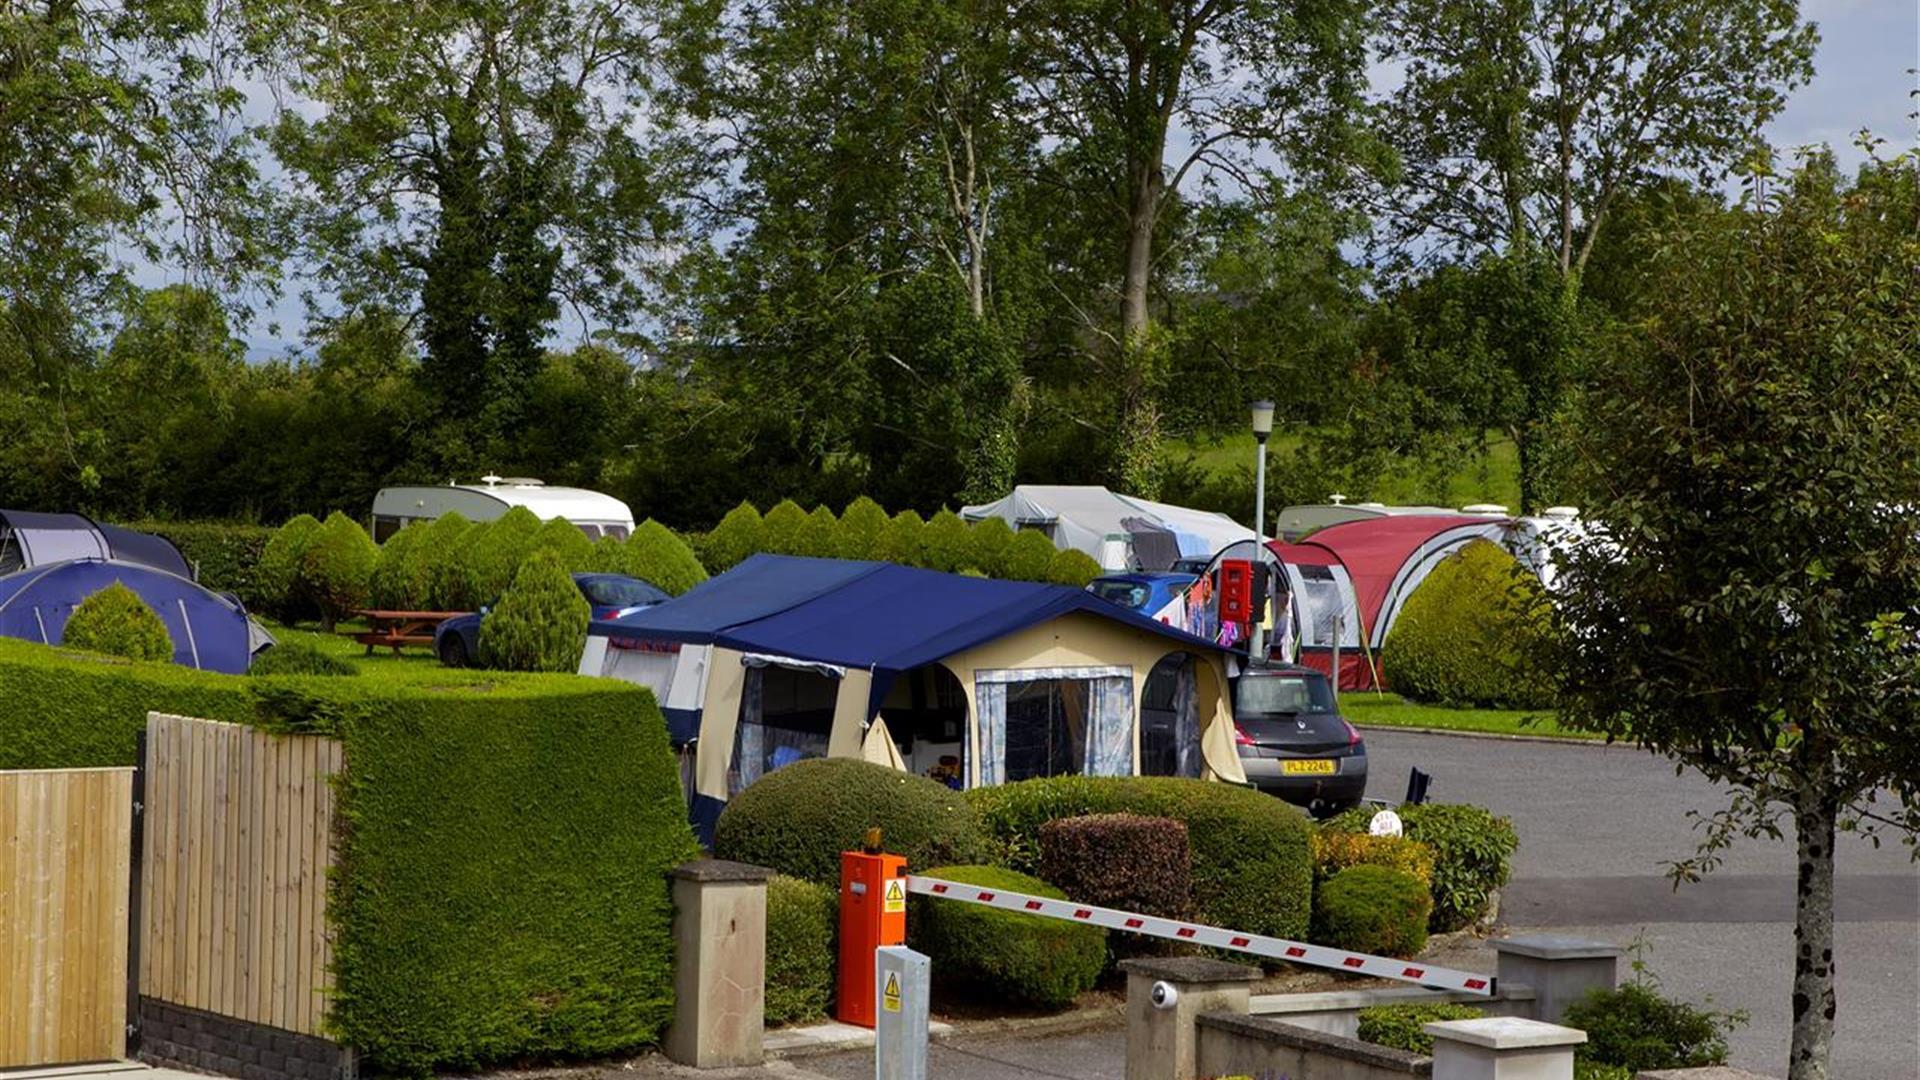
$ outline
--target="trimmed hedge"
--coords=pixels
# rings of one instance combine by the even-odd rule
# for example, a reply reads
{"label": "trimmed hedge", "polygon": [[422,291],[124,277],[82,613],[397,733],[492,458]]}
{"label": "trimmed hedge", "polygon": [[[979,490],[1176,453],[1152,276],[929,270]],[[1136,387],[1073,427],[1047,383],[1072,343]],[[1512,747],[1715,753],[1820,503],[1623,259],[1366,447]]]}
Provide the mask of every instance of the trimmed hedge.
{"label": "trimmed hedge", "polygon": [[265,610],[271,605],[258,579],[263,554],[275,531],[271,526],[197,521],[165,521],[143,520],[123,524],[125,528],[162,537],[172,543],[194,569],[199,583],[211,591],[236,595],[249,610]]}
{"label": "trimmed hedge", "polygon": [[1433,901],[1426,885],[1414,876],[1388,867],[1362,864],[1336,873],[1314,892],[1312,942],[1349,951],[1405,958],[1415,956],[1425,945]]}
{"label": "trimmed hedge", "polygon": [[1548,708],[1554,703],[1550,682],[1529,668],[1526,659],[1539,653],[1541,638],[1550,632],[1547,612],[1535,602],[1540,592],[1538,580],[1505,551],[1489,541],[1476,540],[1445,558],[1415,591],[1392,626],[1381,653],[1381,673],[1395,691],[1411,699],[1450,705],[1521,709]]}
{"label": "trimmed hedge", "polygon": [[[1013,1002],[1051,1009],[1063,1008],[1096,983],[1106,964],[1106,932],[1097,926],[1047,919],[965,903],[949,901],[908,905],[908,943],[929,956],[934,979],[943,987],[957,987],[990,1002]],[[1065,895],[1039,879],[998,867],[958,865],[925,869],[926,875],[968,884],[1060,899]]]}
{"label": "trimmed hedge", "polygon": [[715,856],[755,864],[835,888],[840,880],[840,852],[859,849],[867,829],[877,826],[883,830],[885,851],[905,856],[911,869],[958,860],[978,861],[990,850],[974,815],[960,794],[939,783],[883,766],[853,759],[805,759],[770,772],[735,796],[720,815],[714,831]]}
{"label": "trimmed hedge", "polygon": [[297,576],[301,590],[320,607],[323,630],[330,633],[338,621],[366,602],[374,570],[379,560],[379,549],[359,523],[336,510],[320,526],[302,552]]}
{"label": "trimmed hedge", "polygon": [[339,783],[339,864],[330,881],[329,915],[335,941],[336,989],[330,1021],[335,1037],[359,1050],[371,1069],[415,1074],[544,1056],[602,1056],[654,1043],[670,1016],[673,980],[667,869],[696,855],[663,722],[649,692],[616,681],[490,674],[472,682],[437,670],[432,684],[370,676],[354,679],[225,676],[166,665],[113,660],[13,641],[0,642],[0,768],[129,765],[148,709],[341,738],[348,766]]}
{"label": "trimmed hedge", "polygon": [[306,551],[321,531],[321,522],[308,513],[293,517],[275,531],[262,550],[255,578],[263,608],[286,619],[311,607],[312,601],[301,593],[301,571]]}
{"label": "trimmed hedge", "polygon": [[65,647],[137,660],[168,661],[174,656],[175,646],[160,616],[123,582],[116,582],[88,596],[77,605],[64,627],[62,638]]}
{"label": "trimmed hedge", "polygon": [[275,644],[253,660],[247,673],[254,676],[291,675],[357,676],[361,670],[350,661],[323,651],[313,644],[302,641],[291,641]]}
{"label": "trimmed hedge", "polygon": [[408,524],[392,535],[381,545],[369,586],[369,602],[372,607],[394,610],[427,610],[429,589],[425,571],[425,553],[416,560],[415,553],[426,540],[430,526],[426,523],[415,522]]}
{"label": "trimmed hedge", "polygon": [[1004,847],[1006,863],[1013,869],[1031,873],[1040,867],[1039,832],[1046,821],[1096,813],[1129,813],[1175,819],[1187,825],[1192,858],[1192,899],[1196,917],[1211,924],[1297,940],[1307,932],[1311,907],[1312,870],[1306,818],[1278,800],[1248,788],[1183,778],[1063,776],[970,790],[965,794],[988,833]]}
{"label": "trimmed hedge", "polygon": [[1316,828],[1311,836],[1315,879],[1316,885],[1344,869],[1358,865],[1380,865],[1407,873],[1430,886],[1433,879],[1434,853],[1423,844],[1403,837],[1388,837]]}
{"label": "trimmed hedge", "polygon": [[1357,1037],[1362,1041],[1431,1057],[1434,1037],[1423,1030],[1425,1023],[1478,1019],[1486,1016],[1483,1010],[1463,1004],[1438,1003],[1377,1006],[1359,1010]]}
{"label": "trimmed hedge", "polygon": [[1048,578],[1052,583],[1082,588],[1104,572],[1097,561],[1082,551],[1072,548],[1056,551],[1048,568]]}
{"label": "trimmed hedge", "polygon": [[765,942],[765,1022],[769,1025],[799,1023],[825,1017],[832,1002],[837,970],[837,896],[834,888],[778,873],[768,882]]}
{"label": "trimmed hedge", "polygon": [[1061,888],[1070,899],[1100,906],[1174,918],[1187,916],[1191,903],[1191,861],[1187,826],[1176,820],[1121,813],[1060,818],[1044,823],[1039,832],[1041,877]]}
{"label": "trimmed hedge", "polygon": [[[1434,932],[1448,932],[1474,925],[1486,914],[1495,892],[1509,881],[1511,857],[1519,841],[1510,819],[1495,816],[1484,808],[1463,804],[1428,803],[1398,807],[1406,838],[1420,843],[1432,850],[1434,865],[1431,887],[1434,905],[1430,928]],[[1321,828],[1365,834],[1375,810],[1357,807],[1324,822]]]}

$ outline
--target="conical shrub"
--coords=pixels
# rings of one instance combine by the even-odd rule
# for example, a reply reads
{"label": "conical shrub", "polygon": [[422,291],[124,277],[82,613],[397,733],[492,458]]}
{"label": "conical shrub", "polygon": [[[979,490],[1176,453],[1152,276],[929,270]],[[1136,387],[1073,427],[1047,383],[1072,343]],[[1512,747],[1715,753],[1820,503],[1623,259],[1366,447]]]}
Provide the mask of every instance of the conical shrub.
{"label": "conical shrub", "polygon": [[861,496],[850,503],[840,516],[837,555],[845,559],[866,560],[882,558],[883,536],[889,525],[889,520],[883,508],[867,496]]}
{"label": "conical shrub", "polygon": [[743,502],[726,514],[716,526],[703,539],[700,555],[705,568],[712,574],[723,573],[753,554],[766,550],[765,526],[761,514],[751,503]]}
{"label": "conical shrub", "polygon": [[524,561],[498,603],[482,622],[479,642],[481,658],[485,666],[507,670],[543,672],[570,672],[578,669],[591,616],[591,609],[558,557],[549,551],[537,551]]}
{"label": "conical shrub", "polygon": [[967,523],[951,510],[943,509],[928,520],[921,534],[921,560],[926,568],[946,572],[957,572],[972,565],[971,535]]}
{"label": "conical shrub", "polygon": [[706,579],[708,575],[687,543],[665,526],[649,518],[637,527],[625,546],[622,572],[650,583],[671,595],[680,595]]}
{"label": "conical shrub", "polygon": [[330,633],[338,621],[352,610],[366,604],[373,573],[379,557],[379,550],[366,531],[358,522],[338,510],[328,517],[302,555],[300,574],[303,590],[319,604],[323,630]]}
{"label": "conical shrub", "polygon": [[457,512],[451,512],[429,522],[417,545],[407,553],[405,575],[424,590],[425,609],[441,611],[466,611],[478,607],[465,555],[465,549],[477,526]]}
{"label": "conical shrub", "polygon": [[531,552],[543,522],[530,510],[516,505],[500,518],[477,527],[465,547],[465,559],[478,603],[485,604],[500,596],[513,580],[520,566]]}
{"label": "conical shrub", "polygon": [[924,566],[923,537],[926,524],[917,512],[905,509],[891,518],[881,536],[875,557],[907,566]]}
{"label": "conical shrub", "polygon": [[795,542],[795,554],[820,558],[838,557],[840,540],[838,520],[829,508],[823,505],[817,507],[809,514],[799,530]]}
{"label": "conical shrub", "polygon": [[764,534],[762,551],[785,555],[805,555],[800,546],[804,541],[808,515],[798,504],[789,499],[784,499],[768,510],[763,520]]}
{"label": "conical shrub", "polygon": [[1014,580],[1045,582],[1050,580],[1052,563],[1057,551],[1053,543],[1040,530],[1026,529],[1016,533],[1006,553],[1001,576]]}
{"label": "conical shrub", "polygon": [[1007,558],[1016,537],[1005,520],[995,517],[973,524],[970,535],[968,564],[990,577],[1005,577]]}
{"label": "conical shrub", "polygon": [[392,610],[425,610],[427,602],[427,583],[423,575],[416,578],[413,572],[421,566],[411,556],[429,532],[430,525],[417,522],[406,525],[381,545],[369,588],[369,601],[374,607]]}
{"label": "conical shrub", "polygon": [[276,531],[263,548],[256,575],[256,580],[260,595],[274,613],[289,619],[301,608],[312,601],[300,595],[300,571],[305,552],[321,529],[321,522],[310,514],[300,514],[289,520]]}
{"label": "conical shrub", "polygon": [[594,543],[579,526],[563,518],[553,518],[542,523],[534,536],[532,550],[544,550],[553,552],[570,572],[585,572],[592,558]]}
{"label": "conical shrub", "polygon": [[68,647],[138,660],[170,661],[174,654],[174,645],[161,617],[126,585],[117,581],[86,598],[77,606],[65,625],[61,643]]}
{"label": "conical shrub", "polygon": [[1064,549],[1056,552],[1049,567],[1048,576],[1053,583],[1082,588],[1103,572],[1098,562],[1078,549]]}

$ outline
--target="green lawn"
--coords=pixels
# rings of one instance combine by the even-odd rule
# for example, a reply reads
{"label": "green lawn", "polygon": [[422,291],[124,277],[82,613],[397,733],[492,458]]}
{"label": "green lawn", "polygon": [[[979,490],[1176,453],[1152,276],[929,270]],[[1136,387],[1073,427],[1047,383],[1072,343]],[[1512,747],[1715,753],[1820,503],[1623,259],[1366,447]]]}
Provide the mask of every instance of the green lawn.
{"label": "green lawn", "polygon": [[430,647],[410,647],[402,649],[397,656],[388,648],[377,648],[372,655],[366,655],[364,645],[347,637],[345,633],[366,629],[365,621],[357,620],[341,623],[333,634],[321,632],[316,624],[287,625],[261,616],[255,616],[280,643],[300,642],[313,645],[323,652],[349,661],[366,673],[397,677],[411,681],[415,677],[436,681],[449,671],[440,666]]}
{"label": "green lawn", "polygon": [[1397,695],[1366,692],[1348,692],[1340,695],[1341,712],[1356,725],[1427,728],[1511,735],[1548,736],[1575,739],[1596,739],[1598,735],[1561,728],[1548,713],[1509,710],[1448,708],[1406,701]]}
{"label": "green lawn", "polygon": [[[1517,508],[1519,500],[1518,462],[1512,439],[1489,432],[1487,452],[1462,459],[1455,466],[1436,475],[1410,469],[1383,479],[1376,489],[1343,491],[1349,502],[1376,501],[1392,505],[1431,504],[1452,507],[1489,502]],[[1239,433],[1219,439],[1198,438],[1170,443],[1168,452],[1177,458],[1190,454],[1201,467],[1221,473],[1254,462],[1254,443],[1251,433]],[[1269,444],[1270,467],[1280,468],[1280,461],[1296,452],[1306,439],[1317,437],[1316,431],[1277,432]],[[1332,491],[1315,493],[1314,500],[1324,500]]]}

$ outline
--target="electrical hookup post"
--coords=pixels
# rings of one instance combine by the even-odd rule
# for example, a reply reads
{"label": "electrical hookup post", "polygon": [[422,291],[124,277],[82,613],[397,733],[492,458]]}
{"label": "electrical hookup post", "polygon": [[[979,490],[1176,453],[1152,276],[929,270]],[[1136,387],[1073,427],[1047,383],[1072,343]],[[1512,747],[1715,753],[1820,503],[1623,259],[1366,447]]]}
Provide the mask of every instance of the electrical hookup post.
{"label": "electrical hookup post", "polygon": [[878,837],[871,837],[866,850],[841,853],[840,935],[836,1015],[841,1022],[874,1029],[878,1012],[875,950],[905,944],[907,893],[906,859],[878,851]]}

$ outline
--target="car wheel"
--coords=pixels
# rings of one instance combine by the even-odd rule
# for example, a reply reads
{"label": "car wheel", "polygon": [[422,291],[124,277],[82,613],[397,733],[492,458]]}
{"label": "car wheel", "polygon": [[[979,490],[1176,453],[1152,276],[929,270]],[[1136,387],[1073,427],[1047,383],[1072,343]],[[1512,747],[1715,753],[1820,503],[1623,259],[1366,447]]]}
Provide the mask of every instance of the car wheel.
{"label": "car wheel", "polygon": [[1315,799],[1307,808],[1310,816],[1316,820],[1326,820],[1336,816],[1358,805],[1358,802],[1333,803]]}
{"label": "car wheel", "polygon": [[457,634],[449,634],[442,639],[439,649],[439,657],[444,666],[455,668],[463,668],[469,665],[467,652],[463,639]]}

